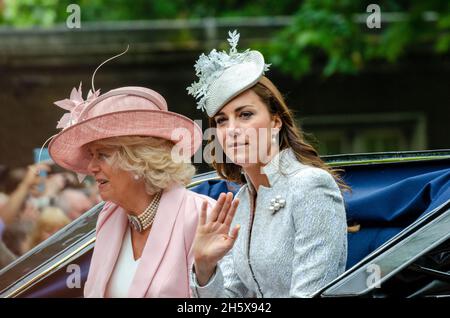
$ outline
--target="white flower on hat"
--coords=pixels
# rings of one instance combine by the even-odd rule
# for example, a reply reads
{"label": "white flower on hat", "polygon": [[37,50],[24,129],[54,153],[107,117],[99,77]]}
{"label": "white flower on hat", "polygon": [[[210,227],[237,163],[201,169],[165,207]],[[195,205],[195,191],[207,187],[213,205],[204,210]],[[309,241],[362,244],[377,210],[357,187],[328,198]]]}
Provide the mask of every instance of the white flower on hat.
{"label": "white flower on hat", "polygon": [[[268,71],[270,64],[264,64],[264,60],[259,52],[248,49],[238,54],[237,47],[240,35],[235,29],[233,32],[228,32],[229,38],[227,39],[230,46],[229,52],[222,51],[220,52],[214,49],[207,55],[201,54],[194,67],[199,80],[187,88],[188,94],[194,96],[197,101],[197,108],[207,112],[211,116],[214,112],[208,104],[208,100],[214,92],[211,92],[211,89],[215,81],[216,81],[223,75],[225,71],[236,65],[247,63],[261,64],[260,62],[262,59],[262,68],[260,67],[256,74],[249,74],[249,76],[257,76],[258,79],[265,71]],[[259,54],[260,58],[255,61],[255,52]],[[228,92],[228,97],[230,97],[233,92]],[[221,98],[220,101],[225,100],[225,98]],[[235,87],[232,91],[236,91]]]}

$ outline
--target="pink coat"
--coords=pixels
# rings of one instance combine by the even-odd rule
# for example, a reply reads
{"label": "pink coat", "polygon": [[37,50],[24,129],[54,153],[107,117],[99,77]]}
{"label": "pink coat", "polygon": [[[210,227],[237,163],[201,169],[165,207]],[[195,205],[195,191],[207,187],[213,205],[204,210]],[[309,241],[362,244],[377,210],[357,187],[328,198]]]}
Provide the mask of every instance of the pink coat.
{"label": "pink coat", "polygon": [[[129,290],[128,297],[138,298],[151,297],[190,297],[189,278],[189,271],[193,261],[193,256],[191,252],[191,248],[197,225],[202,202],[206,199],[209,203],[208,210],[212,208],[215,201],[208,197],[197,194],[182,187],[177,186],[167,190],[162,195],[160,204],[137,269]],[[119,206],[107,201],[98,218],[96,232],[96,242],[91,262],[90,269],[84,291],[84,297],[104,297],[106,288],[118,257],[121,247],[124,234],[128,224],[127,213]]]}

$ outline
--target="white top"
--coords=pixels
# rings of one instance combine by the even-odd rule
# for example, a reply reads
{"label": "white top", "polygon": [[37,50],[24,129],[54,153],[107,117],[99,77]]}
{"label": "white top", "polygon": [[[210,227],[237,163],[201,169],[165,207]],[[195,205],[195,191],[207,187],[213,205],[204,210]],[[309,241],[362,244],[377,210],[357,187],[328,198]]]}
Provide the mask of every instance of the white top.
{"label": "white top", "polygon": [[110,298],[126,298],[128,294],[129,289],[136,272],[140,259],[136,260],[134,258],[131,237],[131,232],[130,227],[128,227],[124,237],[119,255],[116,263],[105,292],[105,297]]}

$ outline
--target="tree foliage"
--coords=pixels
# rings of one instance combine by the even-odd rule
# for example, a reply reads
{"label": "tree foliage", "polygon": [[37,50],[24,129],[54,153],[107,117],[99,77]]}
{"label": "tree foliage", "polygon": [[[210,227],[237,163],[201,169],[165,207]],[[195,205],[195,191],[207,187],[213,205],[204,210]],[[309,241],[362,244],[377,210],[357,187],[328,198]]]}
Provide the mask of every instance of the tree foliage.
{"label": "tree foliage", "polygon": [[450,46],[450,2],[435,0],[422,1],[418,0],[404,1],[397,0],[385,1],[381,4],[381,15],[391,12],[395,12],[394,21],[389,23],[382,23],[380,29],[369,29],[365,21],[355,22],[355,13],[359,13],[368,17],[372,13],[366,13],[366,8],[372,1],[343,0],[339,1],[327,0],[305,0],[294,16],[294,22],[280,33],[272,42],[267,49],[271,56],[271,60],[284,71],[298,77],[310,73],[315,66],[321,67],[322,75],[329,76],[336,73],[352,74],[360,71],[369,61],[378,60],[384,60],[392,63],[409,53],[424,50],[437,54],[445,54],[449,52]]}
{"label": "tree foliage", "polygon": [[241,0],[199,0],[195,1],[189,0],[0,0],[4,4],[2,10],[0,4],[0,18],[3,24],[19,27],[36,25],[43,26],[49,26],[59,22],[64,22],[67,17],[66,9],[69,4],[77,4],[81,7],[83,21],[110,21],[189,18],[239,16],[283,15],[291,13],[298,8],[298,1],[286,0],[261,0],[257,1]]}
{"label": "tree foliage", "polygon": [[81,6],[82,21],[110,21],[164,19],[183,19],[209,17],[293,15],[293,23],[278,34],[268,44],[261,47],[269,57],[270,61],[283,71],[299,78],[317,69],[324,75],[328,76],[338,73],[355,74],[371,61],[382,60],[394,63],[400,58],[414,51],[426,49],[436,54],[448,54],[450,47],[450,0],[386,0],[377,2],[381,8],[381,14],[400,13],[400,18],[388,23],[382,22],[381,29],[369,29],[364,21],[355,22],[355,15],[368,16],[366,8],[374,0],[305,0],[301,1],[289,0],[201,0],[195,1],[181,0],[16,0],[0,0],[0,24],[16,27],[25,27],[34,25],[49,26],[66,21],[67,15],[66,9],[69,4],[75,3]]}

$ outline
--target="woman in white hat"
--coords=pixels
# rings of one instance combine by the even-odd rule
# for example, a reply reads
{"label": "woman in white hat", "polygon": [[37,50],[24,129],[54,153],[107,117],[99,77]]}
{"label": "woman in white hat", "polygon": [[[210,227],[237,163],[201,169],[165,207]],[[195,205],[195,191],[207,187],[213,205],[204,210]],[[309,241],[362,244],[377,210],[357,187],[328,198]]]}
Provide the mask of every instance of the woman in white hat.
{"label": "woman in white hat", "polygon": [[228,180],[245,184],[233,200],[231,194],[222,194],[210,217],[206,220],[206,210],[202,212],[194,243],[194,265],[191,276],[191,287],[195,297],[310,297],[328,283],[344,272],[347,252],[347,230],[345,209],[340,189],[347,188],[335,171],[326,166],[313,147],[306,142],[282,96],[273,83],[263,75],[268,68],[261,53],[257,51],[237,52],[236,46],[240,36],[234,31],[228,40],[231,46],[229,53],[213,51],[208,55],[201,55],[195,66],[199,81],[187,89],[198,99],[198,108],[205,110],[210,119],[210,126],[216,129],[212,144],[213,164],[219,175]]}
{"label": "woman in white hat", "polygon": [[49,146],[49,154],[58,165],[84,175],[89,174],[95,178],[101,198],[106,202],[98,218],[96,230],[96,241],[84,293],[85,297],[190,297],[189,272],[193,259],[191,248],[202,204],[206,210],[216,201],[184,189],[196,172],[189,159],[201,145],[202,133],[199,127],[191,120],[181,115],[168,111],[166,102],[162,96],[153,90],[141,87],[124,87],[112,90],[102,95],[90,92],[86,101],[81,97],[81,89],[73,90],[70,98],[55,104],[71,112],[63,116],[58,126],[64,129],[53,138]]}

